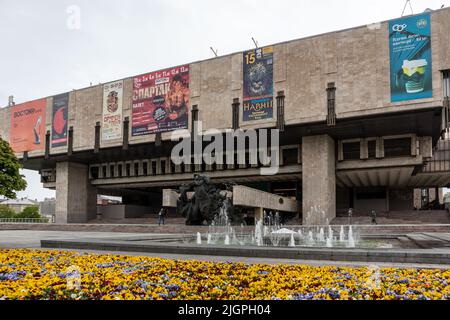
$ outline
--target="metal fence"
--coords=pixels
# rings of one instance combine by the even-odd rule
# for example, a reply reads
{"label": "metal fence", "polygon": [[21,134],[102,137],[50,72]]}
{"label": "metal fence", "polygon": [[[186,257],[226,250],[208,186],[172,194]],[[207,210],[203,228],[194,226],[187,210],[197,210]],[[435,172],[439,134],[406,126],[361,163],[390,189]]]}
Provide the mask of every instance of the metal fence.
{"label": "metal fence", "polygon": [[52,219],[48,218],[0,218],[0,223],[52,223]]}

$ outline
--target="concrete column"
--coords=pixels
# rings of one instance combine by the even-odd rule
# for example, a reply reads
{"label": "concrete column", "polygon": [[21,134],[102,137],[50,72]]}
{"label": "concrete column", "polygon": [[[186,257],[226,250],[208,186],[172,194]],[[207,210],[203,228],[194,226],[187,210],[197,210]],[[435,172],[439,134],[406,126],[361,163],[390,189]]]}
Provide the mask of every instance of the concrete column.
{"label": "concrete column", "polygon": [[367,139],[361,139],[360,142],[360,159],[364,160],[367,159],[368,159],[368,146]]}
{"label": "concrete column", "polygon": [[302,201],[303,221],[303,225],[320,225],[330,223],[332,219],[336,217],[336,203],[335,142],[329,135],[320,135],[316,136],[302,137],[302,193],[303,197]]}
{"label": "concrete column", "polygon": [[96,218],[97,213],[96,209],[97,205],[97,189],[91,185],[89,179],[88,166],[86,165],[68,162],[58,162],[56,166],[57,175],[56,178],[56,223],[84,223]]}
{"label": "concrete column", "polygon": [[263,219],[264,217],[264,208],[260,207],[256,208],[255,209],[255,225],[256,223],[256,222]]}

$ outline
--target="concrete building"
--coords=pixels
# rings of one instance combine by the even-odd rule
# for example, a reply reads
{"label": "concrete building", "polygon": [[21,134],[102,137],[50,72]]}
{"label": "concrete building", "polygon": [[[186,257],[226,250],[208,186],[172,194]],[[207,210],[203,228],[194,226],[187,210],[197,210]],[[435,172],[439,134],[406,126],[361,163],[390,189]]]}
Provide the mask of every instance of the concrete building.
{"label": "concrete building", "polygon": [[39,211],[41,215],[42,216],[51,220],[49,221],[55,221],[55,208],[56,200],[53,198],[45,198],[44,200],[39,202]]}
{"label": "concrete building", "polygon": [[6,205],[17,213],[21,213],[26,207],[35,206],[39,206],[39,202],[25,198],[21,198],[19,199],[9,199],[2,202],[1,203],[2,205]]}
{"label": "concrete building", "polygon": [[[189,69],[188,97],[183,98],[188,108],[187,128],[192,131],[194,121],[202,121],[202,130],[216,129],[222,134],[231,129],[251,129],[276,128],[280,130],[279,171],[272,175],[260,175],[261,163],[175,165],[170,158],[174,144],[169,131],[141,134],[134,130],[137,121],[138,97],[147,93],[139,91],[141,81],[147,81],[146,75],[122,79],[123,86],[119,133],[113,139],[104,139],[105,85],[98,85],[68,92],[66,135],[61,144],[54,137],[56,119],[55,106],[61,97],[45,97],[45,143],[41,149],[16,152],[26,168],[39,171],[45,187],[56,189],[56,221],[62,223],[85,222],[96,218],[96,194],[121,196],[123,206],[135,206],[133,212],[157,212],[163,202],[163,189],[177,189],[182,183],[192,181],[194,173],[204,173],[217,183],[234,183],[297,201],[296,215],[306,224],[327,224],[340,213],[352,208],[359,213],[411,210],[415,207],[415,190],[442,188],[450,185],[450,145],[448,141],[450,52],[450,9],[446,8],[402,19],[415,19],[418,30],[429,28],[430,61],[416,59],[414,67],[411,61],[403,59],[403,73],[409,68],[420,68],[429,80],[428,96],[395,101],[393,87],[393,52],[390,34],[412,26],[402,20],[388,21],[275,44],[270,47],[273,91],[269,115],[258,119],[255,111],[249,119],[243,75],[246,71],[245,53],[241,52],[188,64],[179,68]],[[0,135],[5,139],[12,141],[11,117],[15,115],[13,106],[0,109]],[[407,92],[420,92],[407,81]],[[404,37],[420,41],[411,33]]]}

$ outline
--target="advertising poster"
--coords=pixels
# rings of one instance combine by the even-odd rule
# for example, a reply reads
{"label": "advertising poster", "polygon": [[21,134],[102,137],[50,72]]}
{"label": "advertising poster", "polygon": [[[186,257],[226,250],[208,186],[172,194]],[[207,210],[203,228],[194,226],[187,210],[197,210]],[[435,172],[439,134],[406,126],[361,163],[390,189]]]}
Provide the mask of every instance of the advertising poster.
{"label": "advertising poster", "polygon": [[53,148],[67,145],[68,116],[69,93],[65,93],[53,97],[52,114],[52,128],[51,143]]}
{"label": "advertising poster", "polygon": [[430,14],[425,14],[399,19],[389,23],[390,68],[391,88],[391,102],[428,98],[432,97],[432,64],[431,45]]}
{"label": "advertising poster", "polygon": [[123,80],[102,85],[103,87],[103,103],[102,126],[102,140],[107,141],[109,140],[120,139],[122,138],[122,114],[123,92]]}
{"label": "advertising poster", "polygon": [[165,132],[180,129],[186,129],[188,125],[189,95],[189,65],[184,65],[135,77],[133,85],[132,124],[132,136],[138,136],[161,132]]}
{"label": "advertising poster", "polygon": [[261,48],[244,52],[243,57],[243,121],[249,121],[265,119],[273,117],[273,46]]}
{"label": "advertising poster", "polygon": [[45,150],[45,126],[46,104],[46,98],[41,99],[17,105],[15,105],[11,110],[10,144],[14,152],[19,152],[39,150]]}

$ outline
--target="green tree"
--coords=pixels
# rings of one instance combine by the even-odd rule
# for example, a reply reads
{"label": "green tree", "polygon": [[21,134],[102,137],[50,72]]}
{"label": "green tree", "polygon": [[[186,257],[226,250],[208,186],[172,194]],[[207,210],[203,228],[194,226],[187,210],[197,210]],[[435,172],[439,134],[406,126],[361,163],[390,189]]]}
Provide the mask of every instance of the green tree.
{"label": "green tree", "polygon": [[16,215],[15,214],[15,218],[41,218],[40,214],[39,213],[39,207],[37,206],[29,206],[25,208],[24,208],[22,212]]}
{"label": "green tree", "polygon": [[0,203],[0,218],[13,218],[15,215],[15,211],[10,208],[6,205],[1,205]]}
{"label": "green tree", "polygon": [[16,191],[20,191],[26,188],[27,184],[23,177],[19,171],[21,165],[18,160],[10,146],[9,143],[0,138],[0,196],[4,196],[11,199],[16,199]]}

